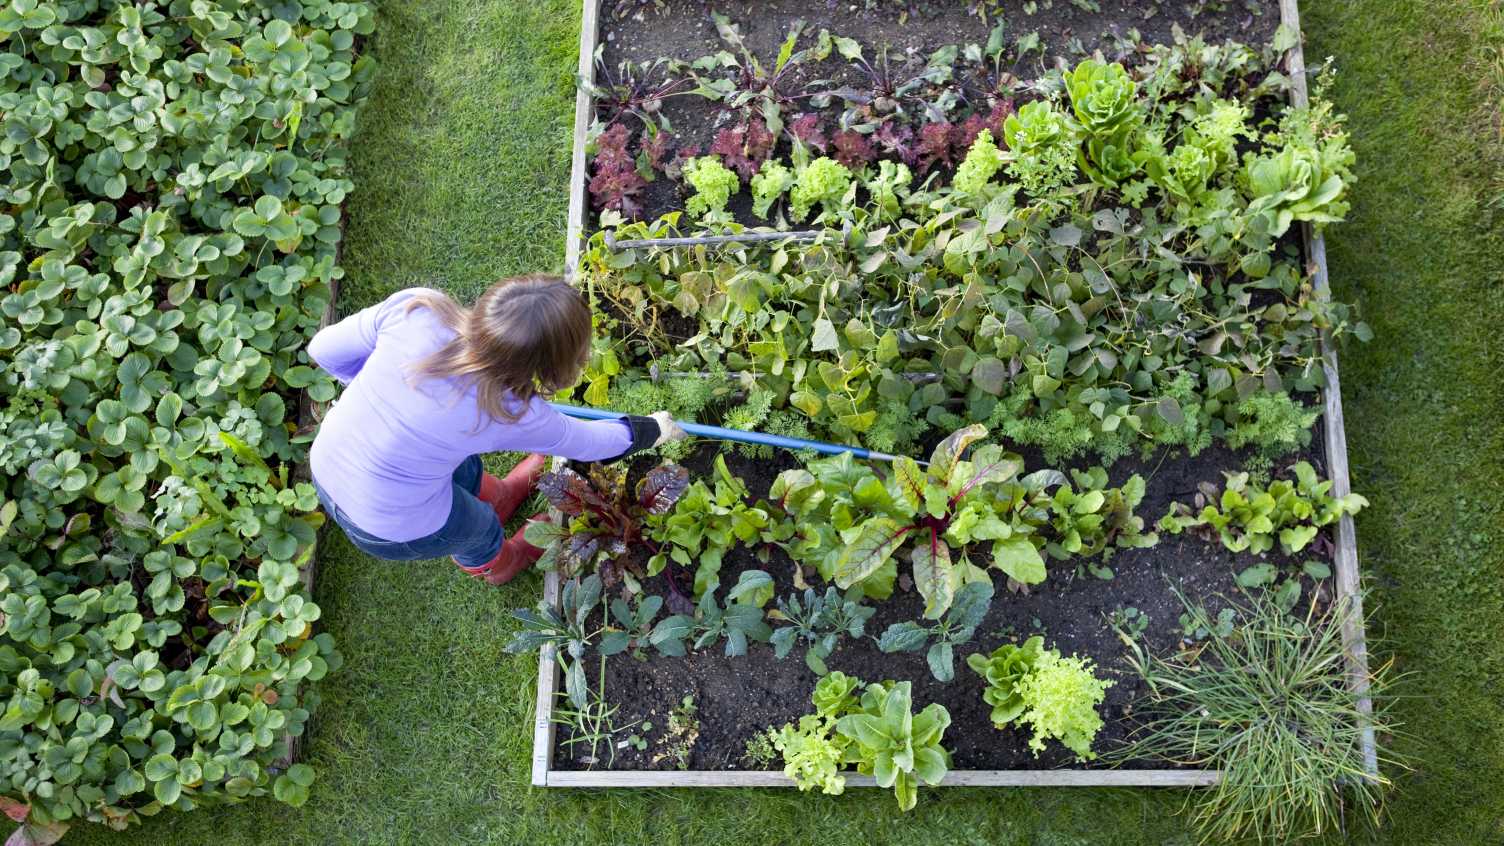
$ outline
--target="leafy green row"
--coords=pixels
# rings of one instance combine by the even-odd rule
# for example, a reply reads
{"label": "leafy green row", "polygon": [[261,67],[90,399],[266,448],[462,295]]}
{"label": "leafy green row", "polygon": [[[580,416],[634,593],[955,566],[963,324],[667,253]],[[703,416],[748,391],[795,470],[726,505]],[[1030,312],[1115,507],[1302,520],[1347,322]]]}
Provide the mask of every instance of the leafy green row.
{"label": "leafy green row", "polygon": [[914,583],[926,601],[925,616],[935,620],[945,613],[963,584],[991,581],[988,572],[971,562],[970,551],[986,548],[991,565],[1019,585],[1039,584],[1046,579],[1045,557],[1066,560],[1109,554],[1113,548],[1151,546],[1157,538],[1133,512],[1144,496],[1145,481],[1136,475],[1120,488],[1109,487],[1106,470],[1073,471],[1071,480],[1059,471],[1043,470],[1022,476],[1023,459],[993,443],[979,446],[967,460],[962,452],[986,435],[978,423],[951,434],[936,447],[926,468],[901,456],[886,477],[846,453],[779,474],[765,500],[755,501],[718,456],[713,488],[698,480],[691,486],[685,468],[667,463],[645,473],[629,496],[625,469],[594,466],[585,476],[568,469],[545,475],[539,488],[564,517],[562,524],[534,523],[526,530],[529,541],[545,549],[543,567],[562,566],[568,575],[601,570],[609,585],[654,576],[671,566],[692,571],[695,596],[716,590],[724,555],[736,544],[778,547],[843,590],[856,586],[869,598],[884,599],[892,594],[898,575],[897,551],[908,547]]}
{"label": "leafy green row", "polygon": [[811,696],[816,711],[772,734],[774,747],[784,756],[785,772],[803,791],[819,787],[824,794],[842,794],[846,779],[840,772],[851,764],[862,774],[873,775],[879,787],[893,789],[901,810],[911,810],[916,804],[919,784],[938,785],[950,768],[950,754],[941,743],[952,718],[944,706],[932,703],[916,715],[912,710],[912,685],[909,681],[867,684],[843,673],[833,672],[820,678]]}
{"label": "leafy green row", "polygon": [[[759,206],[773,204],[783,184],[801,211],[818,202],[824,235],[813,243],[614,250],[602,231],[592,239],[581,266],[584,283],[611,313],[588,375],[586,402],[616,402],[641,382],[726,370],[718,396],[753,390],[766,393],[768,413],[794,410],[820,431],[892,452],[928,428],[984,421],[1014,442],[1041,445],[1053,462],[1091,449],[1110,461],[1136,447],[1179,445],[1196,452],[1216,438],[1278,454],[1305,444],[1315,415],[1293,396],[1322,387],[1318,333],[1368,335],[1343,306],[1315,294],[1288,233],[1291,223],[1340,220],[1353,161],[1340,120],[1322,102],[1308,109],[1287,109],[1276,100],[1282,77],[1251,87],[1243,79],[1258,68],[1247,55],[1226,60],[1242,73],[1223,72],[1223,89],[1190,85],[1179,76],[1191,58],[1168,47],[1134,71],[1089,61],[1041,88],[1065,95],[1031,102],[1004,123],[1005,150],[985,131],[978,135],[951,185],[913,184],[908,169],[886,161],[852,174],[830,159],[810,159],[798,142],[786,179],[769,168],[757,184]],[[677,235],[679,215],[631,225],[608,213],[601,221],[618,239]],[[694,198],[714,216],[722,192]],[[1254,113],[1267,108],[1279,119],[1255,124]]]}
{"label": "leafy green row", "polygon": [[329,301],[340,237],[341,203],[352,188],[343,151],[373,69],[357,52],[357,38],[372,31],[372,9],[364,3],[322,2],[272,6],[181,2],[167,5],[17,0],[0,11],[0,286],[0,472],[0,708],[0,792],[34,832],[57,831],[78,818],[120,827],[167,808],[185,810],[270,793],[295,805],[306,799],[313,772],[301,764],[281,773],[277,766],[318,700],[305,687],[340,664],[330,636],[310,632],[320,613],[298,583],[322,516],[310,485],[290,479],[289,467],[305,455],[296,427],[298,392],[330,400],[334,385],[307,365],[301,351]]}

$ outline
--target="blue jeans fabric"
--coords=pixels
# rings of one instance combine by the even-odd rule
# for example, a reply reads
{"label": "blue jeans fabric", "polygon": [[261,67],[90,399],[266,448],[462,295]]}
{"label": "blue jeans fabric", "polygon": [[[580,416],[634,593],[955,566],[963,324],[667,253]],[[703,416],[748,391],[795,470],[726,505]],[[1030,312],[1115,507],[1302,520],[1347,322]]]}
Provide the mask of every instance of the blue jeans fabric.
{"label": "blue jeans fabric", "polygon": [[417,539],[399,542],[385,540],[363,531],[329,499],[324,490],[313,480],[318,497],[325,511],[344,532],[354,546],[371,556],[386,560],[418,560],[451,556],[463,567],[474,568],[485,564],[497,555],[504,539],[503,529],[493,508],[476,497],[483,471],[479,456],[471,455],[453,473],[453,503],[447,522],[434,533]]}

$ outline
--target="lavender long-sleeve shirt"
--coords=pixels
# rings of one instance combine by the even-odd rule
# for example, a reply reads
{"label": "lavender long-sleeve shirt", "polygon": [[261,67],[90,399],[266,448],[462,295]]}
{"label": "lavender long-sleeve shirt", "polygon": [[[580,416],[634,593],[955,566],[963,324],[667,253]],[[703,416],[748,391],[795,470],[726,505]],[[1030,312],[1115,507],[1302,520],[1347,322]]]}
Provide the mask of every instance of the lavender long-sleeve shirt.
{"label": "lavender long-sleeve shirt", "polygon": [[408,309],[408,301],[422,289],[407,289],[318,332],[307,349],[319,366],[348,386],[324,419],[310,453],[312,473],[332,501],[362,530],[386,540],[400,542],[424,537],[443,527],[451,510],[452,473],[468,455],[504,450],[544,453],[579,460],[600,460],[620,456],[632,445],[631,428],[623,421],[581,421],[565,417],[536,397],[516,422],[493,419],[478,409],[474,387],[463,387],[450,380],[420,380],[411,375],[410,366],[440,348],[455,336],[428,308]]}

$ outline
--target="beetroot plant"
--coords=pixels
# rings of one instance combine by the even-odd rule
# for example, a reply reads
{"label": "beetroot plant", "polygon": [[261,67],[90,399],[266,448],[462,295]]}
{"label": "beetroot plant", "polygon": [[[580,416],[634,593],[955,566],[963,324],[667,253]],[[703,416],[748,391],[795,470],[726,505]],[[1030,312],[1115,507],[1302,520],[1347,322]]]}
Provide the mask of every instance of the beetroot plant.
{"label": "beetroot plant", "polygon": [[665,462],[642,475],[634,490],[628,489],[626,466],[592,465],[586,475],[567,467],[544,475],[537,487],[564,518],[561,524],[533,522],[526,529],[526,540],[545,549],[540,565],[558,567],[568,576],[596,569],[608,587],[629,575],[636,578],[645,574],[643,564],[630,553],[634,546],[654,547],[644,536],[643,525],[647,517],[667,513],[688,488],[688,471],[678,465]]}

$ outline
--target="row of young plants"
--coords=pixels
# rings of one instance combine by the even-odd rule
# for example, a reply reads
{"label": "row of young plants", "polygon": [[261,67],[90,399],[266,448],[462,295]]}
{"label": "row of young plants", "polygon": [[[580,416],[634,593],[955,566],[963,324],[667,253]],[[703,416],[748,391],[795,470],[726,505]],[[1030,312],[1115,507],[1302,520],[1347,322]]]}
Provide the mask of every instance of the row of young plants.
{"label": "row of young plants", "polygon": [[635,412],[653,404],[693,417],[738,405],[732,425],[829,436],[890,452],[901,451],[928,430],[982,421],[1014,443],[1040,446],[1052,464],[1092,452],[1108,463],[1133,451],[1176,445],[1196,454],[1215,440],[1260,450],[1264,464],[1308,444],[1317,411],[1302,398],[1323,387],[1318,337],[1369,336],[1347,306],[1316,292],[1303,266],[1293,225],[1341,220],[1353,159],[1341,121],[1324,101],[1300,110],[1281,104],[1286,81],[1249,47],[1187,43],[1148,49],[1131,68],[1090,59],[1017,91],[1033,98],[1003,119],[1000,131],[980,128],[947,185],[938,172],[919,182],[908,164],[887,160],[853,170],[793,137],[788,165],[768,158],[751,180],[758,209],[786,201],[791,215],[820,227],[814,238],[725,246],[615,249],[616,241],[677,235],[684,229],[742,232],[724,209],[739,176],[713,155],[691,159],[687,173],[700,187],[681,212],[634,224],[608,211],[582,257],[580,279],[606,311],[584,392],[585,401]]}
{"label": "row of young plants", "polygon": [[282,762],[318,700],[307,686],[341,664],[330,635],[312,633],[320,612],[299,582],[322,518],[313,489],[290,472],[306,451],[297,422],[300,391],[319,401],[333,398],[334,383],[308,366],[301,352],[331,296],[348,180],[345,146],[373,70],[358,41],[372,31],[372,8],[360,1],[281,4],[14,2],[0,10],[0,169],[0,312],[0,471],[0,800],[24,842],[51,843],[78,819],[123,828],[145,815],[230,802],[269,793],[295,806],[306,800],[313,770]]}
{"label": "row of young plants", "polygon": [[[1143,497],[1142,479],[1109,489],[1102,469],[1075,473],[1074,483],[1053,469],[1021,476],[1023,460],[981,440],[986,430],[974,425],[941,441],[924,469],[902,457],[884,474],[844,454],[783,472],[772,482],[766,499],[754,498],[718,455],[713,485],[690,481],[685,469],[669,462],[646,471],[631,491],[622,472],[595,467],[586,475],[566,468],[546,476],[541,487],[564,522],[530,527],[528,539],[546,548],[544,563],[568,577],[561,607],[517,612],[524,628],[508,649],[523,652],[551,642],[557,649],[573,714],[593,707],[585,668],[592,647],[601,660],[622,653],[675,657],[723,646],[727,657],[743,656],[760,643],[781,659],[799,650],[811,671],[826,677],[828,659],[844,643],[870,636],[884,653],[925,651],[930,672],[943,684],[954,680],[956,653],[972,640],[994,597],[993,568],[1013,590],[1044,581],[1046,557],[1081,564],[1116,547],[1148,547],[1157,541],[1133,510]],[[1084,761],[1095,757],[1091,741],[1103,724],[1096,710],[1108,684],[1094,676],[1089,662],[1048,649],[1038,637],[968,657],[999,729],[1014,723],[1032,728],[1035,754],[1053,737]],[[1160,523],[1168,531],[1196,530],[1234,551],[1270,549],[1277,539],[1287,557],[1303,550],[1324,527],[1367,504],[1357,494],[1336,499],[1307,462],[1265,487],[1250,483],[1246,474],[1231,474],[1219,498],[1174,507]],[[844,711],[817,707],[817,713],[766,737],[801,787],[840,793],[845,767],[884,772],[883,786],[896,786],[901,805],[912,806],[916,772],[874,764],[872,738],[855,745],[836,727]],[[720,601],[720,562],[739,544],[766,560],[774,547],[830,586],[779,597],[766,570],[744,570]],[[865,629],[875,609],[866,602],[888,599],[901,577],[926,600],[922,619],[895,623],[879,634]],[[663,595],[645,595],[643,580],[662,574]],[[614,587],[620,595],[606,603],[605,591]],[[908,546],[907,565],[896,560]],[[883,699],[892,684],[872,694]]]}

